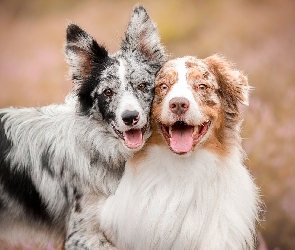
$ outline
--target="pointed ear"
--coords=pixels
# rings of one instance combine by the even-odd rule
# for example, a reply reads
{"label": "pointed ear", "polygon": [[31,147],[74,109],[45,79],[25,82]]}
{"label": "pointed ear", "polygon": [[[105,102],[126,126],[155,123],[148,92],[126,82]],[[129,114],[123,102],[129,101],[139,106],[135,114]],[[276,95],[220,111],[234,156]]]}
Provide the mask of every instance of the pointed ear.
{"label": "pointed ear", "polygon": [[95,65],[98,66],[102,64],[108,57],[108,53],[104,47],[97,44],[97,43],[94,39],[78,26],[74,24],[69,24],[67,28],[66,35],[66,41],[65,48],[66,60],[70,67],[70,76],[74,83],[81,83],[91,75],[92,70]]}
{"label": "pointed ear", "polygon": [[227,108],[230,113],[237,113],[239,110],[238,106],[238,102],[244,105],[249,105],[249,92],[251,88],[248,84],[247,78],[242,72],[235,69],[232,63],[228,62],[224,57],[218,55],[214,55],[205,59],[209,67],[215,76],[218,83],[219,89],[218,91]]}
{"label": "pointed ear", "polygon": [[122,50],[137,51],[139,52],[149,60],[153,61],[156,63],[162,63],[167,60],[164,47],[160,42],[160,38],[156,24],[151,20],[144,7],[137,5],[134,9],[125,34],[125,38],[122,43],[121,48]]}

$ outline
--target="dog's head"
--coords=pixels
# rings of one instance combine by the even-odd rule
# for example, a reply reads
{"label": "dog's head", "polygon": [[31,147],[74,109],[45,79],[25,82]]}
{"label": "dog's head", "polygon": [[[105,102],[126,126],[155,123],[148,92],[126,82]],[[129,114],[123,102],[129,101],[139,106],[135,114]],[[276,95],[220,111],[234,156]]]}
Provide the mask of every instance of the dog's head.
{"label": "dog's head", "polygon": [[229,145],[239,136],[239,126],[241,122],[239,102],[248,106],[248,94],[250,88],[248,84],[247,79],[240,71],[234,69],[232,65],[222,57],[214,55],[203,60],[193,57],[185,57],[172,60],[165,63],[157,75],[155,88],[156,94],[152,110],[153,120],[160,126],[160,130],[169,146],[172,151],[178,154],[185,154],[192,151],[197,147],[205,147],[222,154],[226,153]]}
{"label": "dog's head", "polygon": [[78,110],[81,115],[88,116],[98,121],[114,136],[120,138],[124,143],[125,147],[132,150],[141,148],[150,133],[149,118],[151,105],[154,95],[154,87],[155,75],[166,60],[164,48],[161,44],[156,25],[150,18],[142,6],[135,7],[132,15],[119,51],[111,55],[89,35],[75,24],[70,24],[67,29],[67,38],[65,49],[68,64],[70,65],[70,75],[75,85],[76,92],[78,97]]}

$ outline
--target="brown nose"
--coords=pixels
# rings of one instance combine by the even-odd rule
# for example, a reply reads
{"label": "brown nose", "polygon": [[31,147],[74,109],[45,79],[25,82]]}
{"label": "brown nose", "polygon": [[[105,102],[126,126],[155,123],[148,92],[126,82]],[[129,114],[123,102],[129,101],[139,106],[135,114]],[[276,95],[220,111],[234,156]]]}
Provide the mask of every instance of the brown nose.
{"label": "brown nose", "polygon": [[185,113],[188,109],[190,104],[188,99],[181,97],[173,97],[169,102],[169,107],[171,111],[175,114],[180,115]]}

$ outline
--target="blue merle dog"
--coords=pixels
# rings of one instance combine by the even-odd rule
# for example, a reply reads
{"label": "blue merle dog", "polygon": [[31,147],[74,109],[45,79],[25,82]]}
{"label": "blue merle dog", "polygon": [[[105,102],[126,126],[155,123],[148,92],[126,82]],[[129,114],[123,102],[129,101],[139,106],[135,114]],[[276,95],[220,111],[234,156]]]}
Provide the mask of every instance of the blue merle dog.
{"label": "blue merle dog", "polygon": [[66,249],[112,249],[116,248],[99,232],[98,209],[106,197],[114,192],[123,173],[126,160],[142,147],[150,135],[149,116],[154,93],[154,84],[155,76],[166,59],[165,49],[161,44],[157,28],[142,6],[135,6],[119,51],[111,55],[89,35],[75,24],[70,24],[67,29],[67,38],[65,46],[66,59],[70,67],[70,75],[75,88],[68,96],[64,104],[35,108],[6,108],[0,110],[0,239],[12,242],[28,240],[62,242]]}

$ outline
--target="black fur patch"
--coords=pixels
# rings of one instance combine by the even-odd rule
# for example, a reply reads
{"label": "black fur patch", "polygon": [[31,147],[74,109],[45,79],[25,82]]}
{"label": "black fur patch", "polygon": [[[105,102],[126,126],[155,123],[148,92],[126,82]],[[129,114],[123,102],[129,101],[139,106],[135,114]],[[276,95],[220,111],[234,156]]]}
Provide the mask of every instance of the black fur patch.
{"label": "black fur patch", "polygon": [[63,193],[66,200],[67,202],[69,199],[69,193],[68,188],[65,184],[65,186],[63,186]]}
{"label": "black fur patch", "polygon": [[79,86],[77,93],[80,103],[80,110],[83,114],[88,115],[90,111],[94,104],[94,99],[96,98],[91,96],[91,94],[100,82],[101,75],[104,69],[108,67],[108,66],[112,64],[112,59],[108,58],[101,59],[100,62],[97,62],[93,63],[93,67],[89,77],[82,82]]}
{"label": "black fur patch", "polygon": [[45,171],[53,178],[55,174],[54,175],[54,170],[49,166],[51,166],[50,161],[50,156],[48,152],[48,151],[45,153],[43,153],[41,158],[42,162],[42,169]]}
{"label": "black fur patch", "polygon": [[75,206],[75,212],[80,213],[82,212],[82,208],[81,203],[82,194],[77,191],[77,188],[74,188],[74,192]]}
{"label": "black fur patch", "polygon": [[1,196],[0,199],[0,211],[5,207],[4,204],[5,203],[1,200]]}
{"label": "black fur patch", "polygon": [[115,113],[111,111],[110,107],[109,107],[112,100],[112,97],[108,97],[103,94],[104,93],[100,94],[95,93],[94,99],[98,100],[97,101],[97,107],[94,107],[98,109],[102,116],[103,120],[104,120],[108,123],[115,119]]}
{"label": "black fur patch", "polygon": [[0,179],[1,184],[3,187],[3,191],[8,193],[9,196],[17,201],[24,209],[27,214],[35,217],[37,216],[40,220],[48,222],[52,221],[52,219],[46,210],[46,206],[43,202],[29,174],[23,171],[21,171],[16,167],[12,169],[9,159],[6,159],[8,153],[12,146],[10,141],[7,138],[4,131],[3,124],[0,122]]}
{"label": "black fur patch", "polygon": [[88,116],[90,110],[93,105],[93,98],[91,98],[91,94],[94,89],[100,81],[100,76],[102,72],[110,63],[111,59],[109,58],[107,50],[102,46],[97,43],[93,38],[82,29],[78,26],[74,24],[70,24],[67,29],[67,43],[65,49],[69,63],[72,68],[72,75],[71,75],[73,82],[77,84],[77,94],[79,98],[80,104],[80,111]]}

